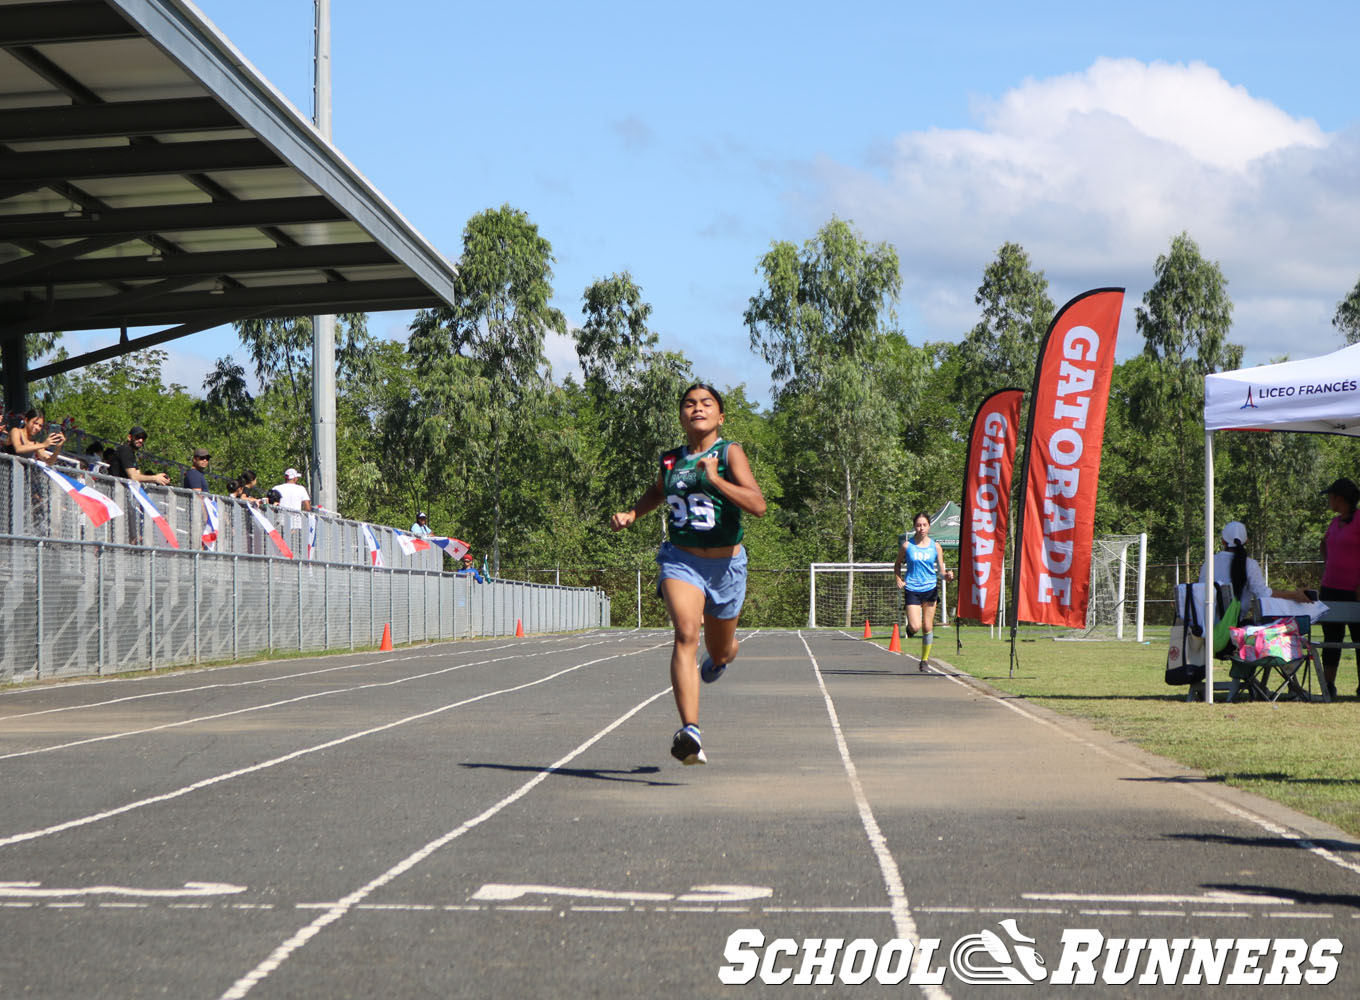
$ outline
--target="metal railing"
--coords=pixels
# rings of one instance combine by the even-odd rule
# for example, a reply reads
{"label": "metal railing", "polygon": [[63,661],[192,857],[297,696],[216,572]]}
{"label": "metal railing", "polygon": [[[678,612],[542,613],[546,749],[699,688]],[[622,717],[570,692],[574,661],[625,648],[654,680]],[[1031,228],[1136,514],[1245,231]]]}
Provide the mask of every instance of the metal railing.
{"label": "metal railing", "polygon": [[[0,532],[18,536],[99,542],[174,549],[135,500],[128,481],[60,462],[53,467],[64,475],[111,498],[124,512],[97,528],[75,502],[32,460],[0,455]],[[266,555],[274,545],[250,512],[250,504],[224,496],[143,483],[143,490],[166,520],[181,552],[205,548],[203,537],[208,527],[205,498],[215,505],[219,519],[215,552]],[[256,508],[278,529],[292,552],[299,558],[367,566],[372,562],[362,523],[324,512],[304,513],[262,504]],[[406,554],[396,539],[405,533],[383,525],[368,525],[387,567],[437,571],[443,567],[443,551],[434,547]]]}

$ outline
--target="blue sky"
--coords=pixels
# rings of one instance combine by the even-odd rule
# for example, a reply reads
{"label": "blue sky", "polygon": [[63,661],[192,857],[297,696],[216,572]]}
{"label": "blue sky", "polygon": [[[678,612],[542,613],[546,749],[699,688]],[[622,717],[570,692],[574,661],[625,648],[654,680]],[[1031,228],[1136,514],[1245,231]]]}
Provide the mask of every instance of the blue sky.
{"label": "blue sky", "polygon": [[[1360,275],[1360,59],[1360,6],[1353,3],[1142,3],[1137,5],[865,2],[837,6],[797,1],[663,5],[613,2],[464,4],[430,0],[332,0],[334,143],[443,254],[456,259],[467,218],[506,202],[527,212],[554,247],[556,304],[576,324],[583,290],[594,279],[627,269],[642,288],[664,347],[684,351],[700,377],[724,386],[745,383],[753,399],[769,402],[768,368],[750,350],[740,314],[759,286],[755,266],[773,239],[803,242],[834,214],[851,220],[866,238],[898,247],[904,281],[898,321],[910,341],[957,340],[978,320],[972,295],[1001,242],[1019,241],[1048,276],[1057,303],[1093,286],[1127,286],[1120,355],[1142,349],[1132,314],[1173,236],[1185,229],[1224,270],[1236,306],[1234,335],[1251,363],[1323,353],[1341,345],[1329,318]],[[201,0],[200,8],[277,88],[309,117],[312,109],[312,0]],[[175,342],[168,375],[196,390],[214,357],[241,351],[229,329]],[[409,314],[373,316],[374,332],[401,337]],[[559,377],[574,364],[570,343],[558,341],[548,352]]]}

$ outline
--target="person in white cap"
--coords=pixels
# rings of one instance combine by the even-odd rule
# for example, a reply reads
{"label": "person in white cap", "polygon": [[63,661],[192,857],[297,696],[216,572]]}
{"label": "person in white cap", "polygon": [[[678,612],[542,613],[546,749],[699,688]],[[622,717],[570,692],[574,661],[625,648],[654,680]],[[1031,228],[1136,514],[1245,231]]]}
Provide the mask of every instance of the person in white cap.
{"label": "person in white cap", "polygon": [[[1247,535],[1245,526],[1240,521],[1230,521],[1224,527],[1220,533],[1226,550],[1214,554],[1212,566],[1214,583],[1231,585],[1234,597],[1238,598],[1244,619],[1254,600],[1258,608],[1261,601],[1269,597],[1307,603],[1311,600],[1302,589],[1288,590],[1273,590],[1267,583],[1258,562],[1246,554]],[[1207,561],[1202,569],[1200,584],[1207,584],[1209,565]]]}
{"label": "person in white cap", "polygon": [[308,492],[298,481],[301,475],[295,468],[290,467],[284,471],[285,482],[273,487],[280,495],[280,508],[301,511],[310,511],[312,506]]}

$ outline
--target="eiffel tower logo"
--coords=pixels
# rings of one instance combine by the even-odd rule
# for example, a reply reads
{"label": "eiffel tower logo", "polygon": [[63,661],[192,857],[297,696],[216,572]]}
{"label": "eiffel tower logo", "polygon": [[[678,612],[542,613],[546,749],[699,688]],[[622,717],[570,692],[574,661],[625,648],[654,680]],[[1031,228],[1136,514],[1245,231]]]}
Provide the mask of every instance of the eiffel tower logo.
{"label": "eiffel tower logo", "polygon": [[1258,408],[1256,403],[1253,400],[1251,387],[1249,385],[1247,389],[1246,402],[1239,408],[1243,409],[1252,408]]}

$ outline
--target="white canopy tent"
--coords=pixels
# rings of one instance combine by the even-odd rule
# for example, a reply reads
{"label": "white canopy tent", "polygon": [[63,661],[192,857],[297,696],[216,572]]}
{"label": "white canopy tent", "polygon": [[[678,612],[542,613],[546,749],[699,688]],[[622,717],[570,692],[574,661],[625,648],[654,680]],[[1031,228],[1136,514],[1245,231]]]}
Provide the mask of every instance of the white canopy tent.
{"label": "white canopy tent", "polygon": [[[1213,434],[1219,430],[1287,431],[1360,436],[1360,343],[1325,356],[1206,375],[1204,415],[1205,437],[1205,533],[1206,559],[1215,552]],[[1213,657],[1206,656],[1206,702],[1213,699]],[[1212,588],[1207,588],[1202,621],[1213,622]]]}

